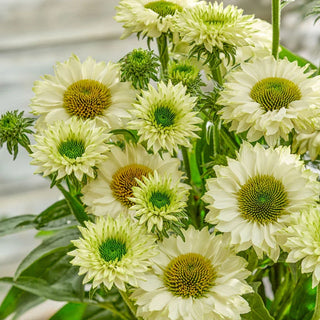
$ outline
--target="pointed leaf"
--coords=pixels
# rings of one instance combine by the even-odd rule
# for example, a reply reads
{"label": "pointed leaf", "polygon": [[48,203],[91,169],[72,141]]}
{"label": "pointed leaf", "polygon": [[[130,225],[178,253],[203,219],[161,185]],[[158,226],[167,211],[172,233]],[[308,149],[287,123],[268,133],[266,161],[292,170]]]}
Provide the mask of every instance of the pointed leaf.
{"label": "pointed leaf", "polygon": [[34,228],[33,220],[35,217],[35,215],[19,215],[21,216],[17,216],[6,219],[0,220],[0,237],[3,236],[14,233]]}

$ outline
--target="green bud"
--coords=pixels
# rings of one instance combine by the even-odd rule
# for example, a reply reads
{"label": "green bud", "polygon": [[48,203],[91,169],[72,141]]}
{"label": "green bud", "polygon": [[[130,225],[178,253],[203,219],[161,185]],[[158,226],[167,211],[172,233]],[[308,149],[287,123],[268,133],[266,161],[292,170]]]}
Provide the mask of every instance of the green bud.
{"label": "green bud", "polygon": [[29,151],[30,140],[26,134],[32,134],[33,132],[30,128],[35,120],[36,119],[30,118],[23,118],[24,111],[18,113],[18,109],[13,111],[9,111],[4,114],[0,117],[0,147],[2,147],[6,142],[7,146],[8,152],[13,155],[14,159],[15,159],[18,153],[18,146],[19,144],[25,148]]}
{"label": "green bud", "polygon": [[201,91],[200,87],[206,85],[201,81],[200,71],[197,67],[188,60],[186,60],[179,62],[171,62],[168,67],[168,79],[175,85],[180,82],[187,87],[187,93],[189,93],[193,96],[198,96]]}
{"label": "green bud", "polygon": [[141,49],[135,49],[129,53],[125,56],[119,61],[121,65],[121,81],[131,81],[133,85],[136,89],[147,89],[148,84],[150,80],[158,81],[157,77],[159,65],[158,58],[154,55],[153,51],[145,50]]}

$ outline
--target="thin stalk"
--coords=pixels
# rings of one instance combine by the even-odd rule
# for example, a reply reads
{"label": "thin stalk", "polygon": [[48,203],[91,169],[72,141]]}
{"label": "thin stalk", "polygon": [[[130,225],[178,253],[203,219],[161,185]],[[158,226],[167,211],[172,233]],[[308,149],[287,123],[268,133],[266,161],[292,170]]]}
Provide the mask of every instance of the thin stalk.
{"label": "thin stalk", "polygon": [[272,44],[272,54],[276,60],[278,57],[278,52],[280,41],[280,15],[281,11],[280,2],[282,0],[272,0],[272,27],[273,31]]}
{"label": "thin stalk", "polygon": [[320,318],[320,285],[318,285],[317,288],[316,303],[313,316],[311,320],[319,320]]}
{"label": "thin stalk", "polygon": [[183,158],[184,166],[189,182],[191,182],[191,171],[189,157],[187,148],[182,146],[181,149]]}
{"label": "thin stalk", "polygon": [[219,63],[217,66],[215,62],[210,60],[209,65],[213,80],[219,84],[220,85],[222,85],[223,82],[220,68],[220,64]]}
{"label": "thin stalk", "polygon": [[122,298],[130,310],[132,314],[133,315],[134,315],[136,319],[140,320],[142,318],[137,318],[136,315],[136,308],[133,303],[129,298],[126,291],[119,290],[119,292]]}
{"label": "thin stalk", "polygon": [[157,38],[157,45],[159,54],[159,58],[161,65],[161,69],[160,78],[163,80],[165,77],[167,73],[169,58],[168,47],[167,40],[167,36],[164,34],[161,35],[161,36]]}
{"label": "thin stalk", "polygon": [[115,315],[121,319],[126,320],[131,320],[121,312],[115,308],[112,304],[113,303],[100,303],[96,304],[93,304],[100,307],[104,309],[109,310]]}

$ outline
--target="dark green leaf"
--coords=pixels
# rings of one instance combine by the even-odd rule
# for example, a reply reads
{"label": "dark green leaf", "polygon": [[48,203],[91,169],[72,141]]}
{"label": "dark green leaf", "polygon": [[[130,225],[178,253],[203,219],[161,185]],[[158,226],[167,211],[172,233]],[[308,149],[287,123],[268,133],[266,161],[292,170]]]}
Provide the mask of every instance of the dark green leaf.
{"label": "dark green leaf", "polygon": [[248,302],[251,308],[251,310],[249,313],[241,315],[241,319],[244,320],[274,320],[274,319],[269,313],[264,304],[262,299],[259,294],[255,293],[249,293],[251,294],[246,294],[244,297]]}
{"label": "dark green leaf", "polygon": [[34,227],[33,220],[35,217],[35,215],[19,215],[21,216],[16,216],[8,219],[0,220],[0,237],[3,236],[14,233],[29,229],[31,229]]}
{"label": "dark green leaf", "polygon": [[22,314],[26,311],[35,306],[45,301],[45,299],[15,287],[12,287],[7,294],[0,306],[0,320],[7,318],[11,314],[15,312],[18,314]]}
{"label": "dark green leaf", "polygon": [[16,287],[34,294],[38,296],[53,300],[60,301],[82,302],[78,296],[77,292],[74,291],[72,286],[67,282],[58,282],[51,285],[45,280],[34,277],[22,276],[15,280],[13,278],[7,277],[0,278],[0,282],[8,283]]}
{"label": "dark green leaf", "polygon": [[23,271],[36,261],[39,259],[49,255],[55,252],[61,251],[67,248],[72,248],[71,240],[78,239],[80,234],[77,228],[69,229],[64,229],[58,232],[53,236],[46,239],[25,258],[21,263],[17,269],[15,273],[15,279],[17,279]]}
{"label": "dark green leaf", "polygon": [[34,219],[35,224],[37,229],[44,230],[52,230],[70,226],[77,225],[78,223],[71,211],[65,199],[64,199],[55,203],[45,210]]}

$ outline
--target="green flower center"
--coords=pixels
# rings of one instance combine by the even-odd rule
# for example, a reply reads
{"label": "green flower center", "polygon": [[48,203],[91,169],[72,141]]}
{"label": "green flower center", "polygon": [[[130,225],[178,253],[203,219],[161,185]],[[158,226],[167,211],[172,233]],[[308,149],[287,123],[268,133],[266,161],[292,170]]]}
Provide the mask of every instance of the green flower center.
{"label": "green flower center", "polygon": [[78,140],[75,140],[71,139],[73,140],[68,140],[61,143],[58,148],[59,153],[63,156],[65,156],[70,159],[75,159],[82,156],[85,151],[85,147],[83,142]]}
{"label": "green flower center", "polygon": [[74,115],[80,118],[85,119],[94,118],[94,117],[102,114],[104,110],[108,108],[111,104],[111,94],[109,88],[103,84],[98,81],[90,79],[84,79],[76,82],[70,85],[67,89],[64,94],[63,100],[64,106],[66,110],[70,115]]}
{"label": "green flower center", "polygon": [[169,107],[160,106],[156,108],[154,112],[154,118],[156,123],[163,128],[172,126],[174,123],[174,122],[176,115]]}
{"label": "green flower center", "polygon": [[263,224],[276,221],[279,217],[285,213],[285,210],[289,203],[285,189],[282,182],[269,175],[258,175],[251,178],[243,185],[241,187],[237,194],[239,210],[240,210],[241,214],[245,219]]}
{"label": "green flower center", "polygon": [[153,170],[143,165],[135,164],[131,164],[118,169],[114,174],[110,186],[114,197],[119,201],[126,207],[130,207],[135,204],[127,198],[133,197],[132,187],[138,186],[136,179],[141,180],[143,176],[148,176],[148,174],[153,172]]}
{"label": "green flower center", "polygon": [[151,2],[150,2],[145,5],[145,8],[150,9],[162,17],[166,17],[168,15],[174,16],[172,15],[174,15],[176,11],[182,11],[182,7],[178,5],[175,3],[168,1],[153,1]]}
{"label": "green flower center", "polygon": [[164,272],[164,282],[168,289],[175,295],[185,298],[191,297],[196,298],[204,296],[213,285],[216,278],[216,274],[210,260],[197,253],[189,253],[178,256],[169,263]]}
{"label": "green flower center", "polygon": [[251,91],[250,95],[252,99],[261,105],[266,111],[270,111],[277,110],[281,108],[288,108],[289,104],[294,101],[301,99],[301,93],[299,88],[296,84],[289,80],[284,78],[270,77],[259,81],[254,85]]}
{"label": "green flower center", "polygon": [[100,257],[106,261],[107,262],[111,262],[120,261],[122,257],[126,254],[127,251],[126,244],[116,239],[111,238],[106,240],[99,246],[99,249]]}
{"label": "green flower center", "polygon": [[192,73],[194,72],[194,68],[190,65],[184,64],[176,64],[173,68],[173,72],[184,73]]}
{"label": "green flower center", "polygon": [[159,192],[159,191],[157,192],[152,192],[151,196],[149,200],[152,204],[155,207],[159,208],[159,209],[170,204],[170,196],[167,194],[163,192]]}

